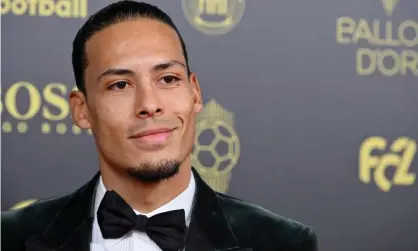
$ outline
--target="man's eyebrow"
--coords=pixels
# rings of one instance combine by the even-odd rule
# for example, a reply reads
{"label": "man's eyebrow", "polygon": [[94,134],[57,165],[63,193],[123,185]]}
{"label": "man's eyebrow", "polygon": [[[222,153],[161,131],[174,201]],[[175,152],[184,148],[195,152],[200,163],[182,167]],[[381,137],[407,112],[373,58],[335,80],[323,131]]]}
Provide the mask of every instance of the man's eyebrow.
{"label": "man's eyebrow", "polygon": [[179,61],[175,60],[171,60],[169,61],[157,64],[153,67],[153,71],[161,71],[169,68],[175,66],[181,66],[183,68],[187,69],[186,65],[183,63]]}
{"label": "man's eyebrow", "polygon": [[98,78],[97,79],[99,83],[100,79],[106,76],[117,75],[121,76],[126,75],[131,75],[131,76],[135,75],[134,71],[128,69],[118,68],[111,68],[107,70],[100,74]]}
{"label": "man's eyebrow", "polygon": [[[131,76],[135,75],[135,73],[133,70],[121,68],[110,68],[105,71],[98,76],[97,81],[99,82],[103,77],[115,75],[120,76],[130,75]],[[165,62],[159,63],[153,66],[152,69],[154,71],[161,71],[170,68],[170,67],[179,66],[187,70],[187,66],[183,63],[179,61],[175,60],[171,60]]]}

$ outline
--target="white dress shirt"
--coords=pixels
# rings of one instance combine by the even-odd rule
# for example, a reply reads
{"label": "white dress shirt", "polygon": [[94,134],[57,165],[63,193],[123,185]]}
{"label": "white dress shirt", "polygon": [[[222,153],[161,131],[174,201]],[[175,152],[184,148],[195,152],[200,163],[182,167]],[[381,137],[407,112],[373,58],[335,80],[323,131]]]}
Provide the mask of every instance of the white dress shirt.
{"label": "white dress shirt", "polygon": [[[100,177],[96,192],[94,211],[95,212],[94,217],[91,248],[91,251],[135,251],[139,250],[144,251],[161,251],[161,249],[148,237],[146,233],[135,231],[130,233],[119,239],[103,239],[97,220],[97,211],[106,191],[102,178]],[[185,209],[186,223],[189,226],[190,220],[191,212],[195,190],[195,181],[192,173],[188,188],[171,201],[154,211],[144,215],[149,217],[163,212],[180,209]],[[135,210],[134,211],[137,215],[142,213]]]}

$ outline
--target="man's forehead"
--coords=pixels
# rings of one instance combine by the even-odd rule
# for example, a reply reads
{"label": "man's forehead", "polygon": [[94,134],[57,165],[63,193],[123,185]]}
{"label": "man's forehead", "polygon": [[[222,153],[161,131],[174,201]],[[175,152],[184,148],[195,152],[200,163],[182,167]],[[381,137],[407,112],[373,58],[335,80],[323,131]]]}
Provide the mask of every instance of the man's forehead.
{"label": "man's forehead", "polygon": [[[131,53],[144,54],[156,52],[171,53],[175,55],[179,54],[183,54],[180,40],[176,32],[169,26],[154,20],[141,20],[137,21],[131,21],[115,24],[93,35],[90,40],[86,44],[86,50],[87,54],[98,56],[104,56],[108,55],[117,56],[123,56]],[[149,21],[151,25],[143,25],[145,21]],[[140,24],[143,29],[137,29],[138,25],[136,22]]]}
{"label": "man's forehead", "polygon": [[166,24],[160,21],[149,19],[137,19],[139,20],[125,21],[113,24],[96,33],[91,37],[89,41],[96,45],[113,43],[122,41],[131,40],[141,40],[135,42],[141,42],[145,44],[154,43],[159,40],[167,41],[165,42],[170,43],[178,43],[180,42],[177,34],[173,28]]}
{"label": "man's forehead", "polygon": [[[143,35],[139,35],[141,32],[132,32],[132,27],[136,27],[135,21],[131,21],[113,25],[95,34],[86,44],[86,53],[89,64],[100,64],[99,68],[106,67],[110,64],[121,64],[118,62],[129,64],[127,61],[144,60],[152,61],[152,57],[156,61],[176,60],[186,64],[180,40],[175,32],[170,26],[166,25],[160,26],[161,21],[149,20],[152,25],[157,28],[153,29],[153,26],[148,26],[142,32]],[[142,20],[137,22],[142,23],[147,21]]]}

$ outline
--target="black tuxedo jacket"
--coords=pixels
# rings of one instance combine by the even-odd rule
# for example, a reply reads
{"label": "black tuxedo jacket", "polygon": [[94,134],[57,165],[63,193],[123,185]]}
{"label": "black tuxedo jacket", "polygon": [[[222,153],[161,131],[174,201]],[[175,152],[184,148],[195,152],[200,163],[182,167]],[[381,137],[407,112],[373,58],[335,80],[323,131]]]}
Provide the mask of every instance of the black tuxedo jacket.
{"label": "black tuxedo jacket", "polygon": [[[317,251],[317,239],[313,230],[299,223],[274,214],[264,209],[229,196],[215,192],[201,179],[194,169],[196,184],[196,195],[192,213],[192,218],[187,238],[185,250],[190,251],[303,251]],[[1,251],[89,251],[92,232],[94,196],[99,176],[98,173],[91,181],[73,193],[65,196],[35,203],[21,210],[2,212],[1,217]]]}

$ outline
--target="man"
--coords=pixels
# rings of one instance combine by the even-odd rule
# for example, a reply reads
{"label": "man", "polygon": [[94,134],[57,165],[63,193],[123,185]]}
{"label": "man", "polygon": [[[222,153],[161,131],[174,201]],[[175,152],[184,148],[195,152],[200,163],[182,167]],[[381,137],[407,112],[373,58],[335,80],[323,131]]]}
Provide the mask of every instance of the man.
{"label": "man", "polygon": [[189,68],[186,47],[181,36],[169,16],[155,6],[131,1],[123,1],[109,5],[91,17],[76,35],[73,45],[73,67],[78,90],[71,93],[70,100],[73,121],[78,127],[92,130],[99,155],[99,172],[90,182],[71,194],[37,203],[20,210],[2,213],[2,251],[45,251],[49,250],[72,251],[102,250],[123,251],[143,250],[186,251],[228,250],[279,251],[317,251],[316,237],[312,229],[241,200],[217,193],[208,187],[191,166],[191,153],[195,135],[195,116],[202,108],[202,99],[197,77]]}

